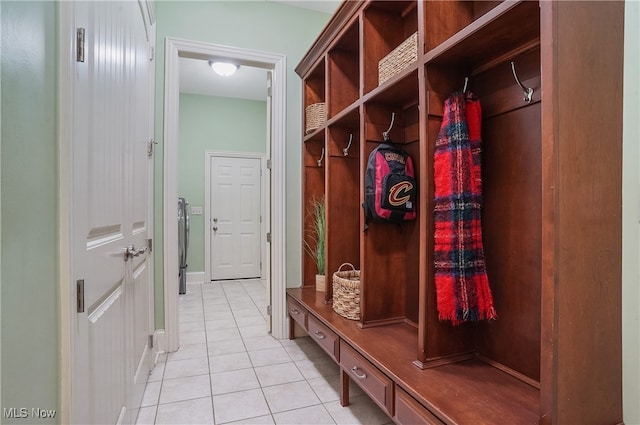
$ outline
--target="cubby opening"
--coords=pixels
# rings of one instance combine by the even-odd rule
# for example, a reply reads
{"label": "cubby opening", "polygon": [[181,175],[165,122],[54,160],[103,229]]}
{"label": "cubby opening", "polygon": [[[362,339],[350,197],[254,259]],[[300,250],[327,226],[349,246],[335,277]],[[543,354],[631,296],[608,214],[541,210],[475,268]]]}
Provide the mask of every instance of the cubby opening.
{"label": "cubby opening", "polygon": [[[476,38],[488,41],[482,48],[470,39],[459,38],[443,41],[449,48],[441,50],[426,66],[427,96],[428,101],[427,128],[429,143],[434,144],[441,125],[444,102],[452,93],[463,89],[465,77],[469,77],[468,89],[478,97],[482,106],[482,114],[483,242],[489,281],[498,315],[497,320],[459,326],[437,324],[436,293],[432,268],[427,269],[427,305],[435,309],[427,313],[425,350],[427,362],[446,356],[456,357],[472,351],[477,357],[539,389],[540,371],[541,335],[542,210],[541,105],[539,92],[541,67],[538,33],[535,37],[529,28],[513,36],[513,44],[491,42],[491,34],[500,38],[492,23],[474,28]],[[511,62],[516,63],[518,76],[523,83],[538,90],[530,104],[523,100],[523,91],[516,82],[512,73]],[[464,339],[458,347],[450,345],[450,332]],[[519,14],[530,6],[524,4],[505,13]],[[471,48],[475,49],[471,55],[464,53]],[[536,15],[531,20],[540,20]],[[523,49],[521,42],[529,48]]]}
{"label": "cubby opening", "polygon": [[365,9],[363,17],[363,40],[364,56],[363,66],[364,94],[368,93],[379,86],[378,71],[379,61],[418,30],[417,1],[374,1]]}
{"label": "cubby opening", "polygon": [[360,60],[359,25],[359,21],[355,20],[329,52],[327,56],[328,64],[329,81],[328,88],[329,94],[328,117],[333,117],[347,107],[355,102],[360,97],[360,81],[359,64]]}
{"label": "cubby opening", "polygon": [[[313,248],[315,245],[315,237],[313,225],[313,203],[324,199],[325,193],[325,175],[326,155],[324,139],[324,131],[314,133],[314,138],[306,140],[303,146],[303,161],[304,166],[303,179],[303,203],[302,207],[303,215],[303,244],[307,244]],[[303,246],[303,287],[315,286],[315,277],[317,273],[317,267],[314,259]]]}
{"label": "cubby opening", "polygon": [[[328,277],[330,281],[334,272],[338,270],[343,263],[351,263],[356,270],[360,270],[360,235],[362,228],[360,221],[361,214],[360,187],[362,183],[360,179],[360,148],[359,115],[356,111],[328,128],[328,149],[326,185],[328,189],[326,194],[327,204],[327,263]],[[327,285],[326,301],[331,300],[333,294],[331,285]]]}
{"label": "cubby opening", "polygon": [[324,121],[319,125],[315,125],[311,126],[309,121],[308,110],[312,105],[321,104],[325,112],[325,121],[326,119],[326,92],[325,88],[326,84],[326,78],[325,61],[324,58],[318,62],[303,83],[304,89],[305,126],[304,127],[305,134],[310,134],[323,128]]}
{"label": "cubby opening", "polygon": [[424,45],[425,53],[439,45],[452,36],[502,3],[501,1],[455,1],[446,0],[442,1],[429,1],[423,3],[423,9],[425,28]]}
{"label": "cubby opening", "polygon": [[[495,322],[480,324],[476,331],[476,345],[478,354],[492,362],[497,362],[535,382],[540,380],[540,345],[542,261],[542,215],[541,101],[535,100],[529,104],[524,101],[522,90],[515,84],[509,63],[504,63],[477,76],[475,92],[485,104],[483,115],[483,193],[484,199],[483,222],[483,236],[488,275],[499,317]],[[519,75],[527,79],[540,77],[540,55],[539,49],[514,57]]]}
{"label": "cubby opening", "polygon": [[[503,2],[488,11],[483,15],[470,23],[462,31],[449,33],[449,38],[426,49],[425,58],[428,63],[434,62],[456,68],[465,67],[479,73],[504,61],[520,52],[528,51],[540,43],[540,15],[539,4],[535,2],[525,1],[521,2]],[[459,2],[450,2],[452,6]],[[466,9],[461,6],[461,11]]]}
{"label": "cubby opening", "polygon": [[[420,221],[416,219],[399,225],[387,223],[373,222],[367,223],[367,231],[362,233],[362,286],[361,317],[363,326],[405,322],[418,326],[419,307]],[[419,157],[420,147],[419,139],[418,82],[415,74],[411,74],[399,83],[402,89],[396,86],[380,93],[364,105],[365,142],[362,152],[361,171],[363,178],[366,167],[366,159],[377,146],[384,141],[383,133],[389,130],[390,140],[399,145],[411,155],[415,173],[419,185],[420,165]],[[364,199],[364,188],[362,188],[362,199]]]}

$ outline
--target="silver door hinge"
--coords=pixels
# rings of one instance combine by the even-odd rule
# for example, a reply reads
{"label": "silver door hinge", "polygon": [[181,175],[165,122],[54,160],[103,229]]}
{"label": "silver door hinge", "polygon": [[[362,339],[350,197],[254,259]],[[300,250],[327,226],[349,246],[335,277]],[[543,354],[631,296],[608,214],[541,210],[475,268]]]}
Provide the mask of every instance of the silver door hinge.
{"label": "silver door hinge", "polygon": [[152,157],[153,155],[154,149],[154,145],[155,145],[159,142],[157,142],[153,139],[152,139],[148,142],[147,143],[147,153],[148,157]]}
{"label": "silver door hinge", "polygon": [[272,80],[271,78],[267,78],[267,95],[268,97],[272,97]]}
{"label": "silver door hinge", "polygon": [[151,61],[153,61],[155,56],[155,51],[154,46],[150,46],[149,59]]}
{"label": "silver door hinge", "polygon": [[153,244],[152,239],[147,239],[147,244],[149,252],[152,252],[153,250]]}
{"label": "silver door hinge", "polygon": [[76,41],[76,62],[85,62],[85,28],[77,28]]}
{"label": "silver door hinge", "polygon": [[267,305],[266,311],[267,309],[267,315],[270,316],[272,315],[272,307],[271,305]]}
{"label": "silver door hinge", "polygon": [[271,159],[267,159],[267,166],[266,164],[267,169],[271,170],[272,168],[272,163]]}
{"label": "silver door hinge", "polygon": [[270,231],[266,236],[267,242],[271,243],[272,239]]}
{"label": "silver door hinge", "polygon": [[85,309],[84,294],[84,279],[79,279],[76,283],[77,309],[77,313],[84,313]]}
{"label": "silver door hinge", "polygon": [[154,344],[153,346],[153,335],[149,335],[148,343],[148,347],[151,348],[153,348]]}

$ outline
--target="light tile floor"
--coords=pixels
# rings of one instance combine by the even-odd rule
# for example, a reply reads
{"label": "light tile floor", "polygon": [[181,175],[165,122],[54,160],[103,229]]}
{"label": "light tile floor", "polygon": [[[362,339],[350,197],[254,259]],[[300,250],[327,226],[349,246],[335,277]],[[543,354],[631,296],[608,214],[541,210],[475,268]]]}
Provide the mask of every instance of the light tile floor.
{"label": "light tile floor", "polygon": [[358,387],[352,384],[350,406],[342,408],[339,403],[340,380],[338,367],[321,348],[307,337],[278,341],[267,334],[263,312],[266,303],[264,282],[257,280],[188,284],[187,294],[180,296],[180,335],[181,347],[177,352],[163,355],[151,374],[136,424],[349,424],[381,425],[393,423]]}

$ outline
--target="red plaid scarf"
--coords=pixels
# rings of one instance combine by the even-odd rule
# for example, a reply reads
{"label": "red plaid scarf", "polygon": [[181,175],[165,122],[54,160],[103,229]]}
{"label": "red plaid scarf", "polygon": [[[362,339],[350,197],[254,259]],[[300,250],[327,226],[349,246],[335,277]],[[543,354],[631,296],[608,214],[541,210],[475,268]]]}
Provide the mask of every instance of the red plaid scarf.
{"label": "red plaid scarf", "polygon": [[481,213],[482,205],[481,152],[481,105],[471,92],[455,94],[445,101],[443,121],[436,142],[434,156],[435,210],[434,256],[435,262],[435,280],[439,320],[451,320],[453,324],[497,318],[486,272],[482,240]]}

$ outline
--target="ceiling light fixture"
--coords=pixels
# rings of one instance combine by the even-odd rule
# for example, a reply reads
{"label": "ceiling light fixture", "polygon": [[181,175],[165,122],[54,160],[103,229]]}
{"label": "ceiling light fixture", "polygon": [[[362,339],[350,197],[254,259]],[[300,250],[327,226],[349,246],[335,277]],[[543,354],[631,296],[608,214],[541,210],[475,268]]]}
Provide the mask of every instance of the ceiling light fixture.
{"label": "ceiling light fixture", "polygon": [[224,62],[217,62],[209,61],[210,66],[218,75],[225,76],[230,76],[236,72],[239,66],[235,64]]}

